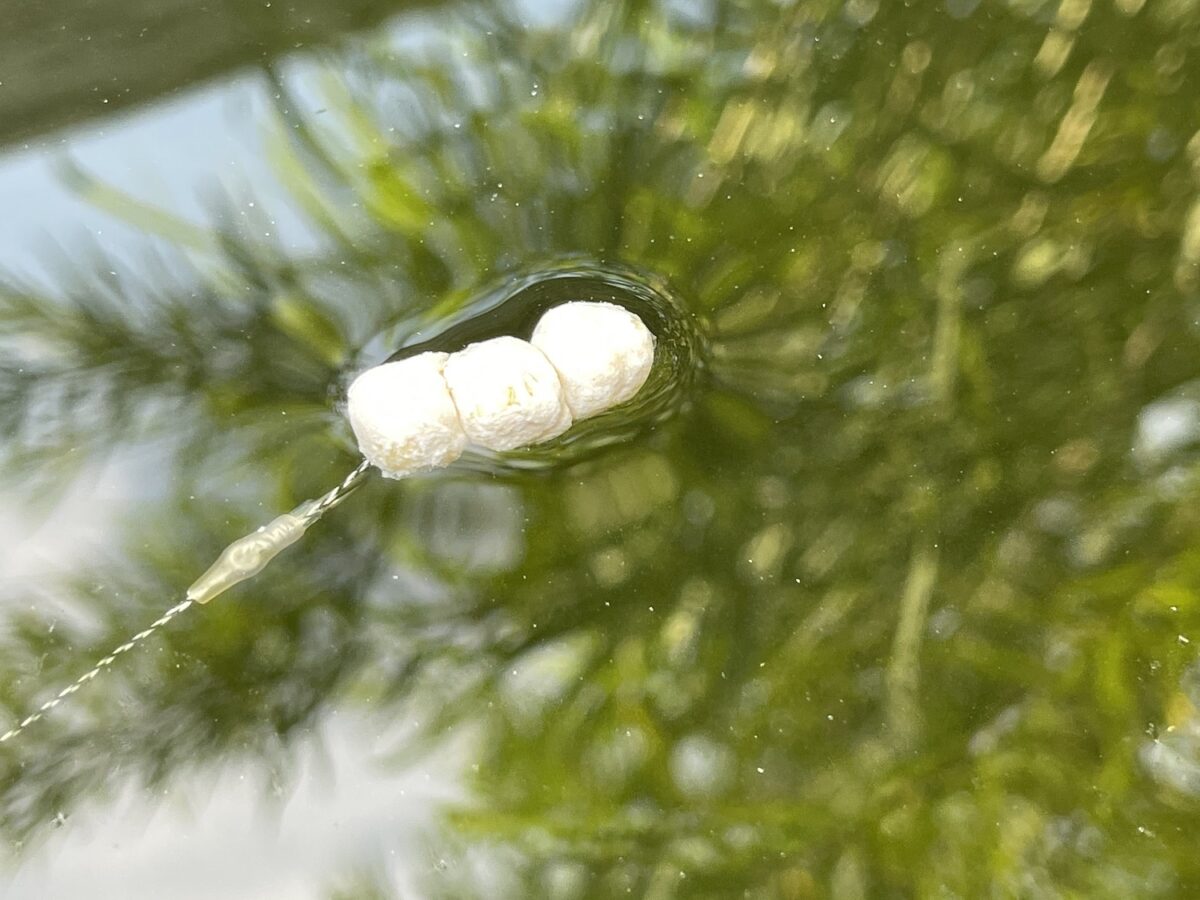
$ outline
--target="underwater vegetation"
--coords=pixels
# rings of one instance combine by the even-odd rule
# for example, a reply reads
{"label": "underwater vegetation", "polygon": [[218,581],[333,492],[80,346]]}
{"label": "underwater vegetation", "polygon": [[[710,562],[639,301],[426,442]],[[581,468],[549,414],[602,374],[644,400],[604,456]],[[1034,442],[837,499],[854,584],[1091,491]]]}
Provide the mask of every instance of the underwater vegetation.
{"label": "underwater vegetation", "polygon": [[[43,495],[99,454],[153,450],[161,492],[127,513],[120,552],[75,583],[39,587],[6,608],[0,634],[0,725],[15,720],[169,606],[230,540],[333,485],[359,462],[339,407],[351,375],[529,273],[621,270],[670,296],[697,334],[669,410],[587,453],[470,465],[399,485],[373,479],[258,578],[176,624],[0,753],[0,832],[11,845],[38,838],[58,811],[100,794],[114,770],[160,789],[190,767],[235,755],[261,759],[286,784],[291,746],[336,708],[423,726],[395,754],[397,766],[456,732],[471,736],[470,801],[449,809],[440,854],[486,849],[499,876],[485,889],[455,865],[428,876],[429,896],[860,897],[1190,897],[1200,886],[1200,288],[1200,130],[1189,101],[1200,92],[1200,9],[1187,2],[832,3],[595,3],[530,26],[494,3],[458,4],[342,43],[305,66],[265,70],[277,115],[266,125],[274,170],[318,240],[301,256],[273,237],[270,209],[221,200],[204,226],[173,221],[71,170],[76,189],[173,244],[136,262],[109,260],[98,246],[64,263],[61,297],[9,281],[0,291],[0,461],[5,482]],[[329,896],[391,896],[368,877]]]}

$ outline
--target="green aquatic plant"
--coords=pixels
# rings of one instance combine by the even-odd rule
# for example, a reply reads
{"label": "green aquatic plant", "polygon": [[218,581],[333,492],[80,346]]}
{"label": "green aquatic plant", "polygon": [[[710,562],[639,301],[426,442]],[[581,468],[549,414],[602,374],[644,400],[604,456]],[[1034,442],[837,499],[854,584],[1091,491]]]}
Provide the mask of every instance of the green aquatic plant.
{"label": "green aquatic plant", "polygon": [[[335,704],[356,704],[384,721],[418,709],[424,728],[399,761],[467,721],[479,730],[472,802],[451,816],[463,847],[492,847],[513,896],[1188,896],[1200,888],[1193,838],[1198,821],[1194,639],[1200,639],[1197,425],[1186,404],[1200,371],[1199,139],[1183,98],[1196,94],[1199,17],[1183,4],[953,4],[916,9],[859,3],[586,4],[545,25],[527,26],[494,4],[465,5],[420,40],[367,36],[301,71],[268,74],[279,112],[269,140],[276,169],[323,242],[301,260],[225,216],[209,256],[147,292],[161,299],[103,314],[18,294],[0,315],[5,334],[57,343],[65,353],[31,382],[56,390],[102,373],[121,389],[90,394],[98,438],[164,440],[176,415],[151,416],[157,403],[187,404],[195,432],[172,457],[165,499],[129,523],[129,552],[75,597],[92,622],[49,631],[41,614],[12,615],[0,660],[5,707],[26,710],[30,692],[140,623],[236,533],[324,488],[348,461],[333,409],[345,365],[396,321],[454,314],[493,278],[577,255],[656,274],[707,330],[706,369],[681,416],[565,470],[366,487],[286,568],[164,637],[167,653],[134,658],[79,714],[7,753],[0,818],[12,838],[27,835],[120,766],[151,781],[236,748],[286,766],[288,744]],[[16,379],[0,384],[0,415],[15,426],[5,465],[55,466],[84,435],[31,429],[32,403]],[[431,895],[482,893],[453,867],[428,878]]]}

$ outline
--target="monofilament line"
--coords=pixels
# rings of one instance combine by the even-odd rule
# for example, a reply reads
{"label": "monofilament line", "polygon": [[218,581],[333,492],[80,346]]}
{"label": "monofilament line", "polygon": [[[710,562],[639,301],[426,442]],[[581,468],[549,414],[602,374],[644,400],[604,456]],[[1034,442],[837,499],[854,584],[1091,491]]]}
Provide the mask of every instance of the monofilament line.
{"label": "monofilament line", "polygon": [[305,513],[305,517],[309,525],[315,522],[325,513],[344,500],[361,484],[368,474],[371,468],[371,463],[365,459],[337,485],[312,503]]}
{"label": "monofilament line", "polygon": [[149,626],[116,648],[88,671],[0,737],[0,744],[8,741],[39,720],[111,665],[123,654],[131,650],[193,605],[206,603],[224,591],[254,575],[281,551],[302,536],[305,530],[347,497],[364,481],[370,470],[370,464],[365,459],[335,487],[317,499],[304,502],[294,510],[229,545],[210,569],[188,590],[186,598],[172,607]]}
{"label": "monofilament line", "polygon": [[19,734],[30,725],[41,719],[64,700],[113,664],[118,657],[134,648],[195,603],[190,599],[185,599],[168,610],[158,619],[124,643],[117,647],[107,656],[98,661],[94,667],[42,705],[13,728],[0,736],[0,743],[6,742]]}
{"label": "monofilament line", "polygon": [[632,398],[645,385],[655,358],[655,336],[635,313],[611,303],[577,301],[562,304],[545,312],[528,341],[505,335],[472,344],[452,354],[428,352],[366,370],[352,382],[347,396],[349,421],[364,458],[339,484],[315,500],[309,500],[226,546],[213,564],[186,590],[185,598],[0,737],[0,744],[12,739],[193,604],[205,604],[258,573],[327,512],[347,498],[366,479],[373,466],[392,479],[452,464],[470,443],[500,453],[552,439],[567,430],[575,421],[597,415]]}

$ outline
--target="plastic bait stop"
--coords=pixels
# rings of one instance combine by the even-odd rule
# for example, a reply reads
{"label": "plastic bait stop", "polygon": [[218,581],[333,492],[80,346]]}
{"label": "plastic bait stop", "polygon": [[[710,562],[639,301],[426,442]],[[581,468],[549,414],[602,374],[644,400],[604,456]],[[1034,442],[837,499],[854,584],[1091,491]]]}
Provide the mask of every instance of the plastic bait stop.
{"label": "plastic bait stop", "polygon": [[633,398],[647,381],[655,358],[655,337],[639,316],[622,306],[606,302],[572,301],[555,306],[543,313],[528,341],[506,335],[473,343],[453,353],[428,351],[367,369],[354,380],[347,393],[347,412],[363,461],[335,487],[315,500],[310,500],[227,546],[210,568],[187,589],[184,599],[102,659],[76,680],[0,736],[0,744],[12,739],[194,604],[204,604],[263,570],[283,550],[299,540],[309,527],[356,489],[374,467],[392,479],[452,465],[469,446],[501,452],[538,444],[563,434],[575,422],[602,413]]}

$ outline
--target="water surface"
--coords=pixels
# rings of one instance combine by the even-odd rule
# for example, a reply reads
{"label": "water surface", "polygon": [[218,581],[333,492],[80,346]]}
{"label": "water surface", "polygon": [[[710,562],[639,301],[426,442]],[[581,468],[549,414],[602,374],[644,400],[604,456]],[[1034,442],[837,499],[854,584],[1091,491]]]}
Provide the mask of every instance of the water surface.
{"label": "water surface", "polygon": [[[528,15],[487,3],[443,5],[240,75],[227,87],[258,99],[230,105],[213,134],[248,141],[244,176],[165,175],[179,195],[156,196],[151,168],[108,179],[79,152],[57,186],[92,207],[43,225],[68,252],[38,256],[38,275],[14,272],[0,295],[0,466],[18,541],[66,493],[37,567],[4,555],[0,725],[16,719],[166,608],[227,542],[335,483],[357,463],[338,409],[351,373],[520,291],[570,272],[659,291],[693,343],[653,416],[611,419],[587,440],[399,484],[374,480],[253,581],[187,617],[0,754],[0,817],[18,897],[76,896],[86,870],[95,895],[340,897],[1192,897],[1200,890],[1200,551],[1200,134],[1191,101],[1200,90],[1200,12],[1188,3],[1095,2],[895,5],[851,2],[584,3]],[[189,864],[188,835],[242,821],[227,868]],[[119,248],[78,234],[101,212],[128,232]],[[91,517],[104,543],[72,541],[69,525]],[[63,158],[50,142],[31,150],[40,167]],[[151,108],[121,128],[144,128],[168,110]]]}

